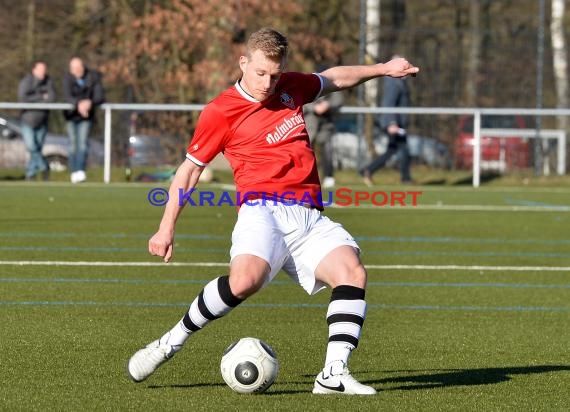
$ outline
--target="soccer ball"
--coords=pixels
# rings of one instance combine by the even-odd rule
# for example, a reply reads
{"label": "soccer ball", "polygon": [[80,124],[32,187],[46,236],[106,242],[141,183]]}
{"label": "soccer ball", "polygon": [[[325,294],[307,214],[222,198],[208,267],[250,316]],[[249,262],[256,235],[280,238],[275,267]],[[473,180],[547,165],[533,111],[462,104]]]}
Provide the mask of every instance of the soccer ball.
{"label": "soccer ball", "polygon": [[222,357],[220,366],[223,379],[230,388],[239,393],[261,393],[268,389],[274,382],[278,374],[279,364],[274,351],[268,344],[256,338],[247,337],[231,344],[225,351]]}

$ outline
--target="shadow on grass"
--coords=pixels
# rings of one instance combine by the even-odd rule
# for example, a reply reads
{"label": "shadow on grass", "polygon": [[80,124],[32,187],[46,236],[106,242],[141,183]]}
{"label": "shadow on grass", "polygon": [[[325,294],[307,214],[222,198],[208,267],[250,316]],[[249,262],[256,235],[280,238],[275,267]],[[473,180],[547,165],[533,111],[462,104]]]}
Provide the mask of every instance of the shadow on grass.
{"label": "shadow on grass", "polygon": [[148,388],[151,389],[185,389],[205,387],[222,387],[227,385],[220,383],[192,383],[190,384],[176,384],[154,385],[149,385]]}
{"label": "shadow on grass", "polygon": [[[361,380],[361,383],[374,386],[381,385],[393,386],[382,390],[386,391],[403,390],[416,390],[463,386],[490,385],[510,381],[513,375],[528,375],[564,371],[570,371],[570,365],[539,365],[537,366],[505,367],[501,368],[460,369],[440,370],[416,370],[382,371],[382,373],[392,373],[405,374],[407,375],[380,379]],[[300,375],[307,380],[278,382],[277,388],[271,388],[263,395],[286,395],[311,393],[314,374]],[[204,383],[149,385],[148,389],[187,389],[205,387],[225,387],[223,383]],[[308,386],[303,389],[277,389],[282,384],[300,384]],[[361,373],[371,373],[371,371],[361,371]]]}
{"label": "shadow on grass", "polygon": [[[490,182],[501,177],[501,174],[497,172],[483,172],[480,176],[480,182],[481,184],[485,183]],[[473,179],[473,175],[472,177],[471,175],[464,178],[455,181],[451,184],[458,186],[463,185],[472,185]]]}
{"label": "shadow on grass", "polygon": [[[225,387],[226,385],[222,383],[194,383],[192,384],[176,384],[154,385],[149,385],[148,388],[151,389],[187,389],[207,387]],[[273,390],[273,387],[263,394],[264,396],[271,395],[286,395],[308,393],[312,393],[312,384],[309,389],[309,387],[305,390],[284,389],[282,390]],[[289,383],[288,381],[283,383]]]}
{"label": "shadow on grass", "polygon": [[0,177],[0,181],[24,181],[25,179],[25,175],[21,174],[23,175],[1,175]]}
{"label": "shadow on grass", "polygon": [[303,394],[312,393],[312,385],[308,385],[306,390],[296,390],[292,389],[288,390],[276,390],[268,389],[268,391],[263,394],[264,396],[281,395],[288,395]]}
{"label": "shadow on grass", "polygon": [[421,185],[429,186],[446,185],[447,183],[447,179],[445,178],[433,178],[435,179],[431,179],[423,181],[420,182]]}
{"label": "shadow on grass", "polygon": [[412,375],[379,379],[368,380],[361,382],[368,384],[402,384],[386,390],[408,390],[429,389],[447,387],[497,384],[511,380],[513,375],[526,375],[537,374],[561,371],[570,371],[570,365],[539,365],[537,366],[507,367],[501,368],[463,369],[442,370],[440,371],[431,370],[421,371],[397,371],[402,372],[413,373]]}

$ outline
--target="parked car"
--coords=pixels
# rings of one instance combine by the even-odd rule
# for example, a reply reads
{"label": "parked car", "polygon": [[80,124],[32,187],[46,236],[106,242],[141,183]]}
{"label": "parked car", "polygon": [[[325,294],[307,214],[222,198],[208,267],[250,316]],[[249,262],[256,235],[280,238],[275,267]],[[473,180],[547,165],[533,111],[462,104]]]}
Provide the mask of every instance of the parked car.
{"label": "parked car", "polygon": [[129,136],[126,149],[127,157],[127,166],[133,167],[140,166],[152,166],[157,167],[178,165],[184,156],[184,151],[180,144],[173,137],[167,136],[160,137],[138,134]]}
{"label": "parked car", "polygon": [[[337,132],[332,136],[333,146],[333,161],[335,168],[340,169],[346,168],[353,169],[360,169],[363,165],[371,160],[364,139],[358,136],[357,124],[355,115],[340,115],[336,123]],[[413,163],[418,164],[424,164],[432,167],[449,169],[451,166],[451,154],[449,149],[446,145],[431,137],[410,134],[408,137],[408,146]],[[380,155],[387,150],[388,138],[376,125],[373,130],[375,151]],[[390,159],[387,167],[393,167],[397,166],[398,158],[395,156]]]}
{"label": "parked car", "polygon": [[419,164],[424,164],[434,168],[451,169],[452,165],[452,158],[450,150],[447,145],[434,138],[412,134],[408,136],[408,145],[412,162]]}
{"label": "parked car", "polygon": [[[13,118],[4,116],[0,116],[0,168],[16,168],[25,169],[29,159],[29,155],[22,137],[20,120]],[[68,152],[69,140],[67,136],[50,133],[48,133],[42,151],[47,160],[51,171],[65,171],[68,166]],[[90,166],[103,164],[104,151],[102,143],[94,139],[89,139],[88,163]]]}
{"label": "parked car", "polygon": [[[185,155],[185,145],[179,142],[174,138],[170,136],[164,136],[160,137],[141,134],[133,134],[126,139],[125,146],[125,180],[148,181],[161,181],[170,180],[174,174],[177,167],[183,159]],[[149,167],[154,170],[148,171]]]}
{"label": "parked car", "polygon": [[[514,135],[509,137],[492,137],[488,135],[481,135],[481,170],[496,170],[500,171],[513,168],[524,168],[529,167],[531,145],[528,139]],[[473,167],[473,148],[474,144],[473,129],[473,116],[464,116],[459,119],[458,135],[455,141],[455,167],[461,169]],[[481,128],[486,129],[523,129],[528,127],[523,116],[500,116],[482,115],[481,120]]]}

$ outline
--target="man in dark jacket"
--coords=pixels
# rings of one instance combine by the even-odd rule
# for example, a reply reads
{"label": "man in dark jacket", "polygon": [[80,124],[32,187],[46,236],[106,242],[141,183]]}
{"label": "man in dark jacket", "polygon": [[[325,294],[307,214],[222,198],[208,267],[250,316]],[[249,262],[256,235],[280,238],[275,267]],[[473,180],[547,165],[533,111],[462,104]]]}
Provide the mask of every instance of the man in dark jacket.
{"label": "man in dark jacket", "polygon": [[73,57],[69,64],[69,72],[65,74],[63,86],[65,100],[74,105],[74,109],[65,111],[64,115],[67,121],[67,129],[70,140],[70,146],[69,163],[71,171],[71,183],[78,183],[86,180],[87,140],[92,127],[95,114],[95,108],[104,102],[104,90],[102,85],[100,73],[86,67],[81,58]]}
{"label": "man in dark jacket", "polygon": [[[359,171],[368,187],[373,185],[371,177],[374,172],[385,166],[386,162],[395,154],[399,154],[401,181],[403,183],[411,183],[412,181],[410,174],[410,156],[407,141],[407,128],[409,123],[408,114],[388,113],[380,116],[380,123],[382,130],[389,136],[389,143],[386,152],[374,159],[366,166]],[[410,104],[410,96],[406,78],[399,78],[385,77],[383,83],[383,92],[382,107],[408,107]]]}
{"label": "man in dark jacket", "polygon": [[[23,110],[21,117],[21,126],[22,134],[26,147],[29,152],[30,156],[26,172],[26,180],[34,179],[37,173],[41,173],[44,180],[49,180],[49,166],[42,154],[42,149],[47,132],[49,114],[49,110]],[[55,100],[55,93],[52,81],[48,74],[48,68],[46,62],[37,60],[33,63],[31,73],[28,74],[20,81],[18,89],[18,97],[21,102],[31,103],[52,102]]]}

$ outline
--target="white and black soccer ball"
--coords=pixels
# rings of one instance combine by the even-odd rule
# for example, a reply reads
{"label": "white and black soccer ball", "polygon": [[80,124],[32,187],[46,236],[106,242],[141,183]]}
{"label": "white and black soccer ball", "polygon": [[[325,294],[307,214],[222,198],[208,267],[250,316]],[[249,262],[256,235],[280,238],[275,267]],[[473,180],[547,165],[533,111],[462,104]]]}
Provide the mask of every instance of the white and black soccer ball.
{"label": "white and black soccer ball", "polygon": [[221,360],[220,368],[223,379],[230,388],[239,393],[261,393],[268,389],[274,382],[277,376],[279,368],[279,364],[274,351],[268,344],[256,338],[246,337],[236,342],[232,343],[225,351]]}

